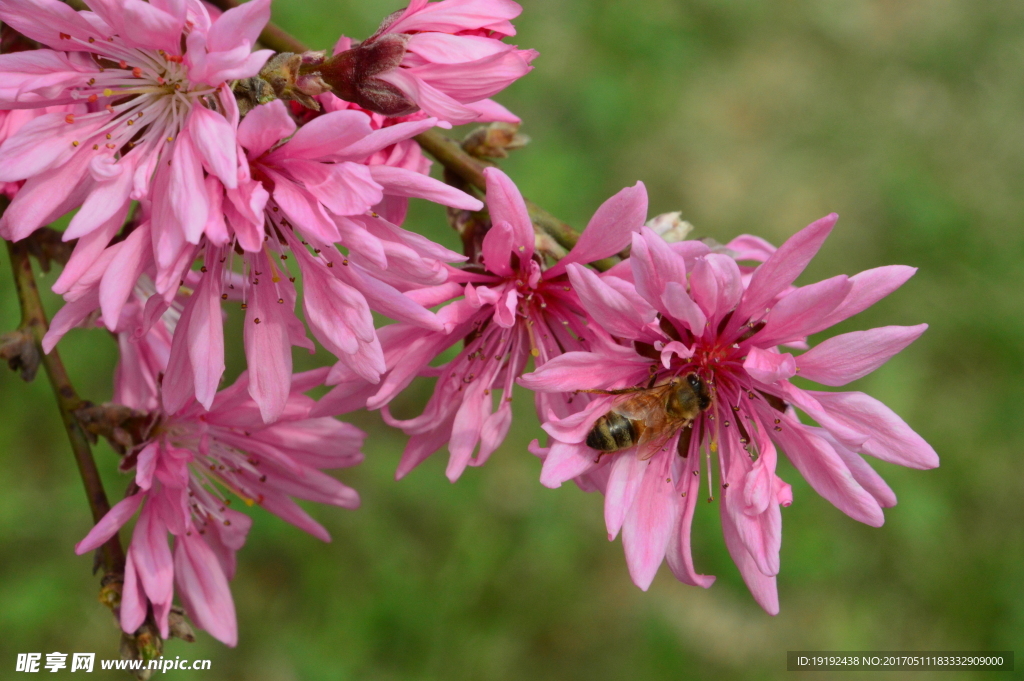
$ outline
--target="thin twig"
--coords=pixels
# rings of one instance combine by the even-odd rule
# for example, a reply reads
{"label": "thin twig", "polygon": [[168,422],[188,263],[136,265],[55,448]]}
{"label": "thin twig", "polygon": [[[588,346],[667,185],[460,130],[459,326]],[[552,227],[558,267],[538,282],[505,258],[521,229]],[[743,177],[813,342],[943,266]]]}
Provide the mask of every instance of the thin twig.
{"label": "thin twig", "polygon": [[[36,283],[28,248],[25,243],[6,243],[22,313],[21,329],[31,333],[39,348],[42,363],[54,392],[58,406],[85,489],[94,522],[98,522],[111,508],[95,462],[87,436],[73,413],[82,403],[73,386],[57,351],[53,350],[48,354],[42,354],[42,339],[48,328],[48,323]],[[101,549],[103,569],[108,573],[121,575],[124,570],[125,556],[118,536],[116,533]],[[6,208],[6,199],[0,202],[0,207]]]}

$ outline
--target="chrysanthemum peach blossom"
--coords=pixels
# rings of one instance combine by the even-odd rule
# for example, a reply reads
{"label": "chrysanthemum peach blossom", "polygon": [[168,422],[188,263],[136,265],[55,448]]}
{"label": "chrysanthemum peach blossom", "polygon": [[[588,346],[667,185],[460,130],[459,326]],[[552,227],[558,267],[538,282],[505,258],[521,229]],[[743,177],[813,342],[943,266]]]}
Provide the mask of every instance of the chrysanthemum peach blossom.
{"label": "chrysanthemum peach blossom", "polygon": [[[711,455],[716,459],[723,530],[728,549],[757,602],[771,614],[779,612],[776,587],[781,541],[781,507],[792,503],[791,488],[775,474],[778,446],[817,492],[853,518],[877,527],[883,523],[882,508],[895,504],[895,494],[859,454],[914,468],[931,468],[939,465],[935,451],[884,404],[860,392],[824,392],[801,389],[789,380],[796,376],[830,386],[840,386],[869,374],[916,339],[928,326],[888,327],[837,335],[796,356],[778,346],[801,347],[807,338],[867,308],[903,284],[915,270],[901,266],[882,267],[850,277],[842,275],[786,292],[829,235],[837,216],[831,215],[806,227],[775,251],[748,242],[765,259],[745,280],[734,258],[693,242],[668,245],[647,228],[633,237],[628,287],[613,276],[602,277],[578,265],[569,265],[569,279],[592,320],[622,342],[558,356],[520,380],[529,389],[551,392],[615,389],[659,383],[695,372],[711,388],[712,404],[691,425],[655,451],[626,450],[602,456],[584,444],[589,430],[624,396],[600,395],[571,417],[550,419],[543,426],[551,438],[550,447],[534,449],[545,458],[540,482],[553,488],[572,478],[605,493],[605,517],[610,539],[620,531],[633,582],[646,590],[664,558],[681,581],[706,587],[715,579],[695,572],[690,549],[690,530],[703,472],[712,486]],[[794,408],[802,410],[821,425],[820,429],[801,424]]]}
{"label": "chrysanthemum peach blossom", "polygon": [[256,74],[271,52],[251,50],[269,15],[269,0],[253,0],[212,20],[201,1],[147,3],[140,0],[91,0],[92,12],[77,12],[57,0],[0,0],[0,19],[25,35],[51,48],[0,55],[0,108],[25,108],[82,103],[88,111],[78,114],[47,113],[26,125],[0,147],[0,182],[26,181],[0,222],[0,231],[6,239],[20,240],[45,223],[79,207],[64,235],[68,240],[101,232],[108,243],[115,233],[106,228],[136,200],[152,201],[153,255],[161,272],[174,271],[161,279],[175,282],[191,261],[181,257],[182,251],[199,242],[210,215],[216,211],[207,192],[204,170],[231,188],[238,184],[235,132],[239,116],[229,82]]}
{"label": "chrysanthemum peach blossom", "polygon": [[407,8],[388,17],[374,35],[357,45],[343,37],[334,48],[335,56],[324,64],[323,76],[341,98],[387,115],[402,115],[421,109],[430,115],[456,125],[476,121],[501,121],[518,122],[518,118],[502,106],[488,99],[531,70],[536,51],[519,49],[503,42],[503,38],[516,35],[511,21],[522,12],[521,6],[511,0],[443,0],[439,2],[412,0]]}
{"label": "chrysanthemum peach blossom", "polygon": [[[310,418],[313,400],[302,393],[322,383],[326,369],[291,375],[290,392],[282,419],[270,426],[264,424],[259,408],[248,395],[246,375],[217,394],[209,412],[193,400],[172,414],[161,411],[156,393],[170,353],[170,332],[163,319],[147,322],[141,300],[133,299],[121,316],[121,354],[114,394],[127,406],[150,413],[153,422],[146,439],[126,455],[120,468],[136,472],[127,497],[113,507],[75,548],[80,555],[102,545],[141,508],[128,550],[120,616],[122,629],[131,634],[143,623],[150,605],[163,638],[168,636],[168,616],[175,591],[193,622],[231,647],[238,641],[234,607],[228,583],[235,573],[235,554],[243,545],[252,521],[248,516],[229,507],[232,501],[221,492],[227,489],[248,505],[256,504],[324,541],[331,540],[326,530],[293,501],[293,497],[354,509],[360,503],[357,493],[320,469],[356,466],[363,458],[359,450],[365,436],[360,430],[332,418]],[[174,537],[173,548],[168,543],[168,534]],[[148,333],[139,331],[151,323]]]}
{"label": "chrysanthemum peach blossom", "polygon": [[[447,442],[450,454],[447,475],[454,482],[469,465],[482,465],[504,439],[512,421],[511,404],[513,384],[531,358],[539,365],[569,350],[588,348],[581,308],[567,283],[566,264],[599,260],[623,249],[632,233],[641,227],[647,211],[647,195],[642,183],[618,192],[598,209],[572,251],[556,265],[545,270],[535,248],[534,231],[523,198],[511,180],[497,168],[486,169],[487,199],[492,225],[482,243],[483,272],[453,272],[447,285],[410,294],[427,304],[437,304],[448,298],[463,296],[437,313],[446,328],[436,332],[400,323],[380,330],[388,371],[378,389],[366,388],[352,396],[352,373],[336,370],[328,381],[342,384],[320,401],[316,413],[342,411],[356,399],[375,409],[386,405],[419,374],[438,375],[434,393],[422,415],[410,420],[394,419],[385,408],[385,420],[411,436],[397,470],[400,478]],[[564,415],[569,412],[565,397],[537,393],[538,412]],[[465,346],[454,360],[434,371],[427,366],[441,351],[465,339]]]}

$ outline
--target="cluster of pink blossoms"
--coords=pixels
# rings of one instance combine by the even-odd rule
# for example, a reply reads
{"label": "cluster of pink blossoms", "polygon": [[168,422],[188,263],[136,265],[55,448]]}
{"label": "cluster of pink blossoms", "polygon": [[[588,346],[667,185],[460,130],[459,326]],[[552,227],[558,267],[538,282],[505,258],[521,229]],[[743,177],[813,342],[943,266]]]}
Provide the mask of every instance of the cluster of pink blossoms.
{"label": "cluster of pink blossoms", "polygon": [[[495,167],[485,170],[487,231],[472,261],[403,227],[409,198],[425,199],[461,211],[481,211],[486,203],[427,174],[430,166],[413,137],[432,128],[475,121],[519,122],[516,116],[489,98],[528,72],[537,53],[506,43],[521,8],[512,0],[413,0],[362,43],[342,37],[331,56],[307,52],[295,88],[298,102],[274,98],[239,108],[238,84],[263,77],[272,52],[253,48],[270,15],[270,0],[252,0],[222,13],[198,0],[86,0],[92,11],[75,11],[57,0],[0,0],[0,20],[40,47],[0,56],[0,186],[11,202],[0,221],[0,236],[15,242],[74,210],[63,239],[77,242],[53,289],[65,299],[43,342],[48,353],[72,328],[102,326],[117,335],[121,357],[114,379],[114,401],[148,415],[148,428],[120,463],[135,476],[128,493],[77,546],[79,554],[101,546],[135,515],[119,613],[122,629],[133,633],[150,616],[165,638],[175,594],[195,623],[229,646],[238,640],[229,582],[251,523],[225,493],[264,508],[326,542],[328,535],[292,498],[354,509],[359,495],[322,470],[357,465],[364,434],[332,417],[359,408],[381,409],[386,422],[411,436],[396,471],[399,478],[446,445],[450,481],[489,458],[510,431],[513,386],[531,388],[549,443],[530,447],[543,460],[540,483],[553,488],[568,480],[604,494],[609,538],[621,533],[631,576],[645,590],[665,557],[680,581],[708,587],[714,578],[697,573],[690,552],[690,527],[703,478],[718,492],[726,544],[757,602],[775,614],[782,508],[793,502],[790,487],[775,474],[779,447],[819,494],[859,521],[878,526],[896,497],[860,454],[920,469],[939,465],[932,449],[887,407],[863,393],[810,391],[790,382],[795,376],[840,387],[873,371],[919,336],[926,325],[847,333],[808,348],[807,338],[871,306],[906,281],[914,270],[896,265],[799,287],[793,284],[833,228],[835,215],[815,222],[777,249],[753,236],[741,236],[722,248],[697,241],[667,241],[647,223],[647,193],[641,182],[601,204],[569,253],[555,253],[538,240],[526,203],[511,179]],[[585,444],[599,419],[636,392],[693,374],[709,388],[709,405],[665,441],[601,454]],[[225,389],[225,304],[243,308],[246,372]],[[434,393],[420,416],[403,421],[390,414],[387,404],[420,376],[436,377]],[[293,372],[292,346],[315,350],[306,327],[337,363],[312,372]],[[318,403],[303,393],[325,383],[333,388]],[[432,367],[441,353],[461,343],[454,360]],[[593,265],[614,256],[621,260],[602,274]],[[375,329],[373,311],[395,322]],[[802,425],[797,409],[820,425]]]}

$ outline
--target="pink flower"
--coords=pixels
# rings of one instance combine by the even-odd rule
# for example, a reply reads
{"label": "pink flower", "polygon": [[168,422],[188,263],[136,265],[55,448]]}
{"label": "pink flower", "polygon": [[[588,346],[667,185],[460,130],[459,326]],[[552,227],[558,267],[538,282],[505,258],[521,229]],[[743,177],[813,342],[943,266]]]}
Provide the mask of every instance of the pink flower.
{"label": "pink flower", "polygon": [[[213,279],[193,303],[214,308],[229,284],[217,274],[232,242],[243,250],[241,293],[247,311],[246,350],[251,376],[250,389],[269,423],[281,413],[287,396],[287,378],[291,370],[291,344],[305,345],[301,323],[291,313],[296,296],[287,262],[290,253],[303,277],[304,317],[315,337],[346,366],[367,381],[377,382],[385,367],[370,310],[432,330],[442,328],[435,316],[401,290],[442,283],[447,277],[445,262],[464,260],[462,256],[398,227],[370,209],[386,200],[418,197],[473,211],[483,207],[479,200],[410,168],[365,162],[375,154],[437,124],[433,118],[372,130],[369,117],[361,111],[339,109],[316,117],[299,129],[281,100],[252,109],[239,126],[238,139],[248,161],[235,189],[226,187],[222,206],[226,219],[208,232],[204,258]],[[191,361],[197,394],[208,399],[218,374],[207,372],[201,386],[196,363]],[[173,392],[171,410],[187,399],[193,386],[183,384],[183,390]],[[203,343],[201,331],[192,342]]]}
{"label": "pink flower", "polygon": [[233,188],[237,183],[235,129],[239,115],[228,82],[255,75],[271,52],[250,50],[269,15],[269,0],[253,0],[212,20],[199,0],[153,3],[138,0],[92,0],[93,12],[76,12],[57,0],[0,0],[0,19],[23,34],[52,48],[0,55],[0,108],[21,108],[76,104],[87,109],[82,113],[42,115],[0,146],[0,182],[26,181],[0,222],[0,234],[16,241],[72,209],[80,208],[64,233],[67,241],[102,231],[108,242],[113,236],[107,225],[126,212],[132,200],[152,201],[153,252],[162,274],[175,270],[167,279],[176,280],[191,261],[181,253],[198,242],[215,208],[206,189],[204,170]]}
{"label": "pink flower", "polygon": [[[918,337],[928,326],[887,327],[838,335],[797,356],[778,346],[805,347],[805,339],[861,311],[896,289],[915,272],[911,267],[891,266],[827,280],[786,292],[822,244],[837,218],[832,214],[806,227],[777,250],[749,240],[730,245],[764,260],[745,281],[735,260],[692,241],[668,245],[647,228],[633,237],[628,286],[615,276],[600,277],[577,264],[569,265],[569,279],[592,320],[623,343],[563,354],[521,379],[523,386],[540,391],[608,390],[659,383],[694,373],[710,388],[711,405],[687,428],[666,442],[600,455],[584,443],[596,420],[629,396],[597,395],[581,412],[543,424],[552,441],[549,448],[535,450],[545,458],[540,481],[551,488],[576,477],[584,487],[605,493],[605,517],[610,539],[621,531],[630,574],[637,585],[646,590],[664,557],[679,580],[707,588],[715,578],[696,573],[690,550],[690,527],[699,491],[702,458],[715,454],[721,491],[720,508],[726,544],[757,602],[771,614],[779,612],[776,586],[781,540],[781,507],[792,503],[791,488],[775,474],[778,446],[818,493],[855,519],[877,527],[884,522],[882,508],[896,504],[893,492],[858,454],[867,454],[888,462],[925,470],[939,465],[935,451],[886,406],[863,393],[806,391],[789,382],[795,375],[830,386],[840,386],[869,374]],[[802,410],[821,425],[820,429],[801,424],[794,409]],[[710,464],[705,468],[709,488],[713,477]]]}
{"label": "pink flower", "polygon": [[[359,505],[358,494],[320,469],[356,466],[363,458],[359,451],[366,434],[333,418],[310,418],[313,401],[302,393],[323,382],[326,369],[291,376],[291,390],[282,419],[269,427],[264,424],[258,407],[247,394],[247,377],[244,373],[234,385],[218,393],[209,413],[194,400],[173,414],[155,410],[148,439],[124,457],[121,470],[136,470],[128,496],[109,511],[75,548],[79,555],[101,546],[141,508],[128,551],[120,615],[122,629],[131,634],[142,624],[150,604],[163,638],[168,636],[168,615],[175,591],[194,623],[231,647],[238,641],[234,607],[228,583],[235,573],[235,553],[243,546],[252,519],[233,509],[221,490],[229,490],[248,505],[256,504],[324,541],[331,540],[326,530],[293,501],[295,497],[352,509]],[[157,320],[149,333],[120,332],[122,355],[117,374],[116,397],[135,409],[150,410],[158,401],[150,388],[158,389],[156,370],[167,370],[161,363],[170,353],[170,338],[163,320]],[[142,311],[134,301],[123,317],[142,324]],[[168,543],[168,533],[174,537],[173,548]]]}
{"label": "pink flower", "polygon": [[[453,272],[448,285],[410,293],[427,306],[463,295],[437,313],[446,328],[436,332],[399,323],[380,330],[388,374],[366,404],[371,410],[386,405],[418,375],[439,375],[435,391],[421,417],[398,421],[385,410],[385,420],[411,436],[397,471],[400,478],[447,442],[450,454],[447,475],[454,482],[469,465],[482,465],[505,438],[511,423],[512,386],[531,358],[539,365],[568,350],[588,348],[582,311],[569,287],[564,267],[570,263],[595,261],[620,251],[628,242],[629,234],[642,226],[647,207],[646,191],[642,184],[623,190],[599,207],[574,249],[559,263],[545,271],[534,249],[534,232],[523,198],[511,180],[497,168],[486,169],[488,207],[493,225],[486,235],[482,247],[484,272]],[[315,413],[335,413],[357,405],[372,393],[339,366],[327,382],[342,384],[320,402]],[[537,394],[537,408],[542,413],[568,414],[571,397]],[[434,371],[427,364],[445,349],[464,339],[466,345],[454,360]]]}
{"label": "pink flower", "polygon": [[341,98],[385,115],[405,115],[419,108],[431,115],[454,124],[483,120],[518,122],[519,118],[488,98],[504,89],[531,70],[530,62],[538,55],[535,50],[521,50],[501,40],[516,33],[510,21],[522,12],[520,5],[512,0],[444,0],[440,2],[413,0],[407,8],[388,17],[374,35],[353,47],[346,37],[335,46],[335,56],[325,62],[321,74]]}
{"label": "pink flower", "polygon": [[[321,107],[321,112],[307,109],[297,102],[291,103],[292,114],[303,124],[326,113],[343,110],[360,111],[367,116],[371,127],[374,131],[413,122],[420,122],[431,118],[421,110],[407,116],[386,116],[370,111],[350,102],[345,101],[330,93],[323,93],[316,98]],[[417,172],[422,175],[428,175],[432,164],[431,160],[425,156],[419,144],[412,138],[397,140],[392,144],[376,151],[362,161],[367,165],[383,165]],[[408,209],[409,198],[385,192],[384,199],[373,207],[373,211],[395,225],[400,225],[404,222]],[[448,127],[443,123],[437,123],[438,127]],[[406,126],[410,130],[416,129]]]}
{"label": "pink flower", "polygon": [[[374,129],[367,113],[339,108],[314,118],[299,129],[281,100],[253,109],[237,128],[238,157],[243,161],[232,188],[211,175],[202,183],[213,207],[199,244],[180,251],[172,268],[161,269],[157,209],[147,202],[126,239],[107,246],[125,216],[123,211],[83,238],[53,289],[77,307],[67,314],[81,319],[99,306],[111,331],[118,323],[120,311],[142,273],[150,276],[166,310],[179,286],[188,281],[194,292],[184,302],[181,321],[175,332],[170,377],[163,390],[164,409],[174,413],[193,397],[209,409],[224,370],[221,300],[239,300],[246,311],[245,344],[250,376],[249,389],[268,423],[279,417],[288,399],[293,345],[314,349],[294,311],[297,295],[288,261],[290,255],[304,279],[303,310],[315,338],[366,381],[377,382],[385,367],[370,310],[432,330],[442,328],[432,313],[403,293],[406,289],[439,284],[447,278],[446,262],[464,260],[460,255],[394,225],[370,209],[380,207],[401,218],[407,197],[426,198],[473,211],[483,203],[414,169],[380,162],[375,156],[437,123],[431,118]],[[68,327],[62,324],[53,326],[47,338],[48,350]],[[198,273],[187,269],[201,256],[204,265]],[[239,259],[241,274],[233,271]]]}

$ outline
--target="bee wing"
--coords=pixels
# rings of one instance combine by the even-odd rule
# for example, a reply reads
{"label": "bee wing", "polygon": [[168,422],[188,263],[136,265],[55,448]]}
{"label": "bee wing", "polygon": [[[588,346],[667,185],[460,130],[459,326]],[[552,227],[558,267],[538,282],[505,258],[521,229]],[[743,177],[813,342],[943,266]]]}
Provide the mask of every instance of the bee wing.
{"label": "bee wing", "polygon": [[649,459],[665,446],[670,439],[684,426],[688,423],[688,419],[670,422],[666,419],[659,427],[648,427],[639,438],[637,445],[638,459],[643,460]]}

